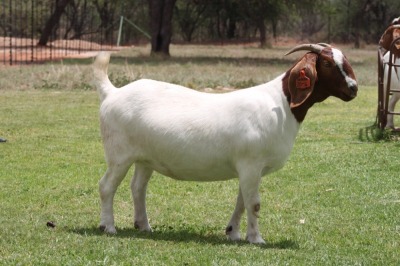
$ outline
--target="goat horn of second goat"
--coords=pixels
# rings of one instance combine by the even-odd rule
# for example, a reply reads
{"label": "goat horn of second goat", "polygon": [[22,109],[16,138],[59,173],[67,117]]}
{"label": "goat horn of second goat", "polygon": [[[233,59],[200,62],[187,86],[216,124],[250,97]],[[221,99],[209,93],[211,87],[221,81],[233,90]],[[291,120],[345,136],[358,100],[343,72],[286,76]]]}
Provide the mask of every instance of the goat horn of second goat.
{"label": "goat horn of second goat", "polygon": [[285,56],[295,52],[298,51],[304,50],[314,52],[318,54],[324,49],[324,48],[325,47],[319,44],[302,44],[293,48],[288,52],[285,55]]}

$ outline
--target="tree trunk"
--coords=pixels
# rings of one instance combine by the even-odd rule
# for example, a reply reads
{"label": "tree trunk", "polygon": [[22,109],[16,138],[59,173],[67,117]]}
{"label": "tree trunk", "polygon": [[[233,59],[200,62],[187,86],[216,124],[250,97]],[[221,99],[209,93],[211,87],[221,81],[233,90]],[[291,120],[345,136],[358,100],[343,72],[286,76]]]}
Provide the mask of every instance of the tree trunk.
{"label": "tree trunk", "polygon": [[278,20],[274,18],[271,19],[272,31],[273,37],[276,42],[277,39],[277,30]]}
{"label": "tree trunk", "polygon": [[172,33],[172,20],[173,10],[176,0],[149,0],[150,25],[151,33],[151,55],[158,54],[165,56],[169,56],[169,46],[171,41]]}
{"label": "tree trunk", "polygon": [[234,19],[230,18],[229,17],[227,32],[227,38],[230,39],[234,39],[235,37],[236,25],[236,21]]}
{"label": "tree trunk", "polygon": [[359,49],[361,46],[361,35],[362,25],[365,7],[364,8],[356,12],[356,13],[353,19],[353,28],[354,44],[354,48]]}
{"label": "tree trunk", "polygon": [[268,42],[267,37],[267,29],[263,18],[260,18],[256,20],[257,27],[260,32],[260,48],[267,48],[272,46],[271,43]]}
{"label": "tree trunk", "polygon": [[66,7],[71,1],[72,0],[60,0],[56,2],[56,7],[53,13],[47,21],[44,28],[38,43],[38,45],[43,46],[47,45],[47,43],[50,37],[55,26],[56,26],[60,19]]}

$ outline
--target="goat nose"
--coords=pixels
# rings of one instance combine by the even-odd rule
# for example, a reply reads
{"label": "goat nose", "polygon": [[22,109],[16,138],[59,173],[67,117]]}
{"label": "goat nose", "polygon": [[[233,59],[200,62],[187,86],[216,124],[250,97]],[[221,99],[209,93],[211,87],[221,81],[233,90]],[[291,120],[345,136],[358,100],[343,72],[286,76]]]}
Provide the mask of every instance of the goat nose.
{"label": "goat nose", "polygon": [[356,85],[352,85],[348,88],[353,92],[356,93],[358,90],[358,86]]}
{"label": "goat nose", "polygon": [[351,85],[349,88],[352,93],[350,94],[352,94],[351,97],[355,97],[357,96],[358,86],[356,85]]}

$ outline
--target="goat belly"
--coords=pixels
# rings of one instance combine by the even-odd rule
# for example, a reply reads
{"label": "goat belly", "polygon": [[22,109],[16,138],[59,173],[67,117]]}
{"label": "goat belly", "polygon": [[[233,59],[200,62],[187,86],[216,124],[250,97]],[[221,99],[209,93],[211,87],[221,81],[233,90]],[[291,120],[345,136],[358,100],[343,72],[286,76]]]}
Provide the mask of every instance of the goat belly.
{"label": "goat belly", "polygon": [[215,181],[221,181],[238,178],[238,173],[237,169],[239,162],[246,161],[247,166],[256,169],[259,175],[262,176],[276,171],[282,168],[289,157],[291,148],[290,150],[283,149],[278,152],[271,151],[264,156],[247,160],[252,157],[242,156],[233,159],[234,156],[222,157],[217,157],[218,151],[210,150],[209,157],[205,158],[197,154],[189,152],[182,152],[178,154],[173,152],[169,153],[170,156],[161,158],[160,156],[149,156],[147,160],[145,159],[138,160],[136,161],[147,166],[164,175],[177,180],[194,181],[202,181],[206,182]]}
{"label": "goat belly", "polygon": [[138,141],[132,141],[134,144],[133,150],[137,151],[135,161],[142,163],[162,174],[178,180],[207,181],[226,180],[237,177],[235,170],[233,158],[234,151],[233,150],[232,135],[223,133],[217,134],[213,134],[207,130],[196,128],[189,130],[167,130],[157,127],[152,129],[148,128],[145,135],[136,136]]}
{"label": "goat belly", "polygon": [[240,162],[246,161],[247,166],[258,170],[258,174],[262,176],[277,170],[283,166],[289,155],[293,145],[284,145],[283,139],[278,137],[265,143],[258,141],[251,141],[244,139],[239,140],[226,134],[219,142],[217,137],[204,142],[197,139],[190,139],[186,141],[172,136],[174,135],[165,135],[162,142],[157,141],[159,138],[152,134],[148,134],[147,138],[142,138],[141,146],[131,147],[138,152],[134,162],[143,164],[166,176],[179,180],[198,181],[219,181],[226,180],[238,177],[238,166]]}
{"label": "goat belly", "polygon": [[177,180],[188,181],[204,181],[204,182],[228,180],[233,178],[237,178],[237,175],[235,171],[229,163],[209,162],[208,163],[202,162],[201,164],[194,158],[195,160],[191,161],[190,164],[185,164],[169,161],[140,160],[138,162],[151,168],[161,174]]}

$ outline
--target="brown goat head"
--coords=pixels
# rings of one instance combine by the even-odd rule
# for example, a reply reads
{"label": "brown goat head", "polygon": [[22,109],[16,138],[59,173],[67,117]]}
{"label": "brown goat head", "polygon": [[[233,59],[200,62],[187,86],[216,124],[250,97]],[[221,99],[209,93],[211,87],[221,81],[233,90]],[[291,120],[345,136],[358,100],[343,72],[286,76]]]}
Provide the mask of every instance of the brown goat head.
{"label": "brown goat head", "polygon": [[400,40],[399,40],[395,43],[393,47],[391,47],[392,42],[396,39],[400,37],[400,24],[395,24],[397,25],[392,25],[386,29],[379,42],[379,45],[385,49],[386,50],[391,50],[396,56],[400,57]]}
{"label": "brown goat head", "polygon": [[283,86],[286,94],[290,102],[290,106],[297,120],[301,122],[304,118],[308,109],[316,102],[320,102],[331,96],[337,97],[344,101],[350,101],[356,97],[358,88],[355,75],[347,59],[340,50],[326,44],[307,44],[297,46],[291,50],[288,54],[302,50],[312,51],[306,54],[288,71],[283,80]]}

